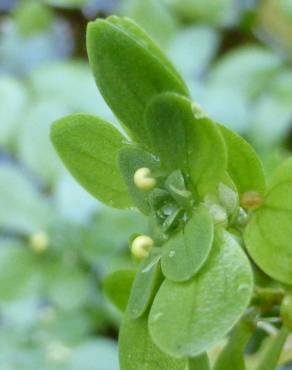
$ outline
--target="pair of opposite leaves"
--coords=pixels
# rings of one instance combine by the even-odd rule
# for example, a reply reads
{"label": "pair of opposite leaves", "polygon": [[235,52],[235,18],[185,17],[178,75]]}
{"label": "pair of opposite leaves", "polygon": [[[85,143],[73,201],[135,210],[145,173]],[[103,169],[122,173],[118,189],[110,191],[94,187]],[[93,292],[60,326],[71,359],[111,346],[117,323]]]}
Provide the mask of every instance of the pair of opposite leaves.
{"label": "pair of opposite leaves", "polygon": [[[181,79],[160,51],[147,36],[133,23],[128,20],[112,17],[107,20],[94,22],[89,26],[88,39],[88,48],[91,65],[98,85],[105,99],[116,115],[123,123],[135,141],[141,144],[160,158],[162,166],[168,171],[174,167],[186,168],[202,196],[210,191],[227,169],[240,194],[252,190],[264,194],[265,190],[264,177],[261,165],[255,154],[246,142],[225,128],[219,128],[206,118],[194,119],[189,101],[185,97],[187,92]],[[52,131],[52,139],[61,157],[71,172],[84,187],[99,199],[110,205],[122,208],[132,205],[127,189],[138,207],[147,214],[147,204],[133,183],[133,170],[157,162],[156,158],[139,147],[132,147],[116,129],[99,119],[86,115],[74,115],[61,120],[54,125]],[[269,274],[283,281],[291,278],[291,271],[287,268],[279,275],[283,261],[287,267],[286,255],[278,259],[278,264],[272,269],[257,256],[265,254],[262,249],[274,249],[274,243],[262,244],[262,232],[254,230],[260,230],[260,220],[265,219],[267,231],[272,232],[275,226],[268,216],[275,211],[287,216],[291,207],[283,199],[283,185],[278,193],[274,188],[275,180],[268,192],[267,200],[271,199],[264,207],[254,213],[246,232],[247,246],[256,262]],[[187,338],[190,348],[171,349],[172,343],[166,343],[167,351],[174,355],[182,355],[183,351],[192,355],[198,353],[199,346],[195,347],[191,340]],[[117,162],[118,153],[123,153],[127,160],[124,173],[125,183],[121,177]],[[289,189],[289,181],[285,180],[291,167],[291,160],[280,170],[282,182]],[[152,315],[152,333],[164,323],[167,330],[168,320],[154,320]],[[190,118],[192,122],[186,136],[181,129]],[[159,338],[154,334],[161,347],[167,338]],[[163,287],[175,283],[166,281],[160,289],[163,293]],[[283,244],[282,253],[288,247]],[[228,326],[233,321],[228,318]],[[123,159],[120,166],[123,171]],[[210,320],[210,313],[205,313]],[[188,287],[189,281],[183,286]]]}

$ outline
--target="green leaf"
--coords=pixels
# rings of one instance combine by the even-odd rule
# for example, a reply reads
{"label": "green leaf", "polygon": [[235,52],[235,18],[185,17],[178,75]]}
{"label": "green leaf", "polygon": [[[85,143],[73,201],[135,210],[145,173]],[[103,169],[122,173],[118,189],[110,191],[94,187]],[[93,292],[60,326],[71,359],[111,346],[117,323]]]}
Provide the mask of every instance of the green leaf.
{"label": "green leaf", "polygon": [[148,258],[144,260],[141,265],[140,269],[135,278],[130,295],[127,312],[131,318],[136,319],[142,316],[148,308],[151,303],[152,303],[154,296],[162,282],[163,278],[160,265],[161,253],[160,249],[156,249],[152,250]]}
{"label": "green leaf", "polygon": [[128,35],[134,39],[144,47],[154,56],[159,60],[161,60],[163,64],[180,82],[185,91],[186,95],[188,95],[187,88],[184,81],[171,62],[164,53],[142,28],[137,25],[134,21],[129,18],[125,17],[110,16],[107,20],[113,24],[122,28],[124,32],[128,33]]}
{"label": "green leaf", "polygon": [[222,351],[216,361],[214,368],[214,370],[246,370],[244,355],[245,349],[254,328],[251,324],[242,320],[237,325],[234,329],[229,339],[227,344]]}
{"label": "green leaf", "polygon": [[145,214],[149,214],[150,210],[150,206],[148,200],[149,191],[140,190],[135,184],[134,181],[134,175],[136,171],[140,168],[149,168],[153,174],[159,170],[160,164],[158,160],[150,153],[145,151],[141,148],[137,146],[132,145],[132,146],[129,145],[120,150],[118,157],[118,163],[126,184],[127,184],[129,194],[132,198],[134,203],[139,210]]}
{"label": "green leaf", "polygon": [[261,194],[265,194],[265,176],[263,166],[255,151],[245,140],[235,133],[223,126],[219,125],[221,131],[223,135],[226,144],[228,155],[228,172],[236,186],[240,194],[251,191],[257,192]]}
{"label": "green leaf", "polygon": [[163,248],[164,250],[162,258],[162,270],[165,276],[170,280],[179,282],[180,281],[186,281],[193,277],[203,266],[207,259],[211,250],[213,239],[213,223],[208,211],[204,206],[202,206],[193,210],[193,214],[183,230],[170,238],[165,244]]}
{"label": "green leaf", "polygon": [[236,323],[247,307],[251,297],[253,286],[253,278],[250,263],[241,248],[227,232],[219,230],[209,258],[202,270],[191,281],[184,283],[177,283],[167,280],[163,283],[156,296],[150,312],[149,325],[151,336],[160,349],[173,356],[180,357],[193,357],[209,349],[221,339],[232,327]]}
{"label": "green leaf", "polygon": [[209,359],[207,353],[204,352],[196,357],[192,358],[189,359],[188,370],[211,370]]}
{"label": "green leaf", "polygon": [[291,226],[292,220],[292,158],[288,158],[276,171],[270,184],[262,207],[256,210],[252,213],[245,232],[244,237],[247,249],[252,258],[259,267],[267,274],[275,279],[288,284],[292,284],[292,230]]}
{"label": "green leaf", "polygon": [[209,193],[213,193],[216,192],[219,183],[225,175],[225,173],[227,166],[227,155],[225,145],[220,131],[215,123],[205,116],[203,112],[199,110],[195,105],[193,108],[194,112],[192,112],[192,107],[189,105],[187,132],[188,148],[188,158],[189,170],[192,182],[197,188],[198,196],[203,197]]}
{"label": "green leaf", "polygon": [[167,93],[154,98],[148,106],[145,115],[145,125],[148,131],[149,143],[150,150],[160,158],[162,166],[169,172],[179,169],[186,169],[187,165],[187,142],[185,124],[186,108],[187,100],[184,98],[175,94]]}
{"label": "green leaf", "polygon": [[136,270],[119,270],[115,271],[108,276],[103,280],[103,290],[105,294],[112,304],[117,307],[121,311],[125,311],[127,306],[131,290],[136,273]]}
{"label": "green leaf", "polygon": [[284,326],[283,325],[281,329],[279,332],[276,337],[272,339],[267,349],[263,354],[260,359],[258,365],[256,366],[256,370],[276,370],[282,350],[289,334],[289,330]]}
{"label": "green leaf", "polygon": [[149,105],[146,112],[146,119],[150,141],[150,147],[152,151],[160,157],[162,162],[169,171],[174,170],[179,168],[186,169],[190,174],[193,185],[195,185],[200,196],[204,196],[210,192],[214,192],[222,178],[224,177],[227,166],[227,157],[225,144],[219,129],[209,118],[186,98],[172,93],[166,93],[154,99]]}
{"label": "green leaf", "polygon": [[145,108],[153,97],[163,92],[169,91],[187,95],[186,89],[180,78],[164,55],[148,36],[133,22],[116,17],[111,17],[106,20],[98,20],[89,24],[87,35],[87,48],[90,62],[96,82],[104,98],[112,110],[127,128],[136,141],[143,142],[147,136],[143,120]]}
{"label": "green leaf", "polygon": [[126,314],[120,330],[119,339],[120,363],[121,370],[136,370],[140,369],[147,370],[184,370],[186,365],[186,360],[182,359],[175,359],[162,352],[153,342],[148,332],[147,317],[143,317],[138,319],[133,320]]}
{"label": "green leaf", "polygon": [[125,138],[112,126],[96,117],[84,114],[76,114],[60,119],[54,123],[51,130],[51,139],[59,155],[70,172],[81,185],[91,194],[101,201],[110,206],[118,208],[126,208],[132,205],[128,195],[126,187],[118,169],[117,162],[118,151],[125,146]]}

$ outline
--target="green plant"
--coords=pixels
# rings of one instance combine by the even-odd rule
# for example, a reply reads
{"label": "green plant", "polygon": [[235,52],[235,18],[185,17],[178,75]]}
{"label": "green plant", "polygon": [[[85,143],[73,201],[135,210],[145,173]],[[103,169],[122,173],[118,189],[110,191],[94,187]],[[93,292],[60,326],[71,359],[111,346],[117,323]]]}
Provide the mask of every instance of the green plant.
{"label": "green plant", "polygon": [[[256,369],[275,369],[291,323],[291,299],[285,298],[280,316],[279,309],[284,297],[289,295],[289,286],[292,282],[291,228],[292,214],[292,159],[287,159],[276,172],[271,182],[267,185],[262,165],[255,151],[245,140],[225,127],[214,122],[190,99],[188,91],[180,76],[153,41],[132,20],[116,17],[89,23],[87,37],[87,46],[90,62],[96,82],[104,98],[123,126],[125,135],[103,120],[86,114],[75,114],[58,120],[52,127],[51,137],[56,150],[71,173],[87,191],[109,206],[119,208],[136,207],[150,219],[148,235],[133,234],[130,238],[131,251],[138,265],[137,270],[118,270],[104,281],[105,293],[118,308],[125,311],[119,338],[121,370],[204,369],[245,369],[244,352],[247,344],[258,332],[257,326],[271,329],[270,321],[278,323],[271,327],[276,331],[282,326],[277,336],[270,338],[268,352],[255,347],[249,350],[257,354],[251,366]],[[232,330],[230,337],[214,364],[209,362],[208,355],[213,358],[211,350]]]}

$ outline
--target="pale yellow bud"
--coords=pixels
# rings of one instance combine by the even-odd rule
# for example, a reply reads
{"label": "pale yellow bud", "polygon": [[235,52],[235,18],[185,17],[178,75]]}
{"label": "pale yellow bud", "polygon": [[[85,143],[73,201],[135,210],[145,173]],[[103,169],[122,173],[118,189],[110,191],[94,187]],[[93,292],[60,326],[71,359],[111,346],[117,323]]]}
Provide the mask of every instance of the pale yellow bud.
{"label": "pale yellow bud", "polygon": [[136,237],[132,243],[131,250],[132,254],[137,258],[142,259],[148,257],[149,253],[151,249],[154,245],[154,243],[153,239],[148,236],[144,235],[142,235],[137,237]]}
{"label": "pale yellow bud", "polygon": [[260,208],[263,204],[263,200],[262,196],[258,193],[254,191],[250,191],[243,194],[241,198],[241,206],[246,209],[255,209]]}
{"label": "pale yellow bud", "polygon": [[39,231],[31,236],[29,242],[31,249],[38,253],[42,253],[43,252],[47,249],[49,244],[49,240],[48,236],[45,232],[41,231]]}
{"label": "pale yellow bud", "polygon": [[156,185],[156,180],[155,178],[151,176],[151,170],[148,168],[141,168],[137,170],[134,175],[134,182],[137,187],[142,190],[152,190]]}

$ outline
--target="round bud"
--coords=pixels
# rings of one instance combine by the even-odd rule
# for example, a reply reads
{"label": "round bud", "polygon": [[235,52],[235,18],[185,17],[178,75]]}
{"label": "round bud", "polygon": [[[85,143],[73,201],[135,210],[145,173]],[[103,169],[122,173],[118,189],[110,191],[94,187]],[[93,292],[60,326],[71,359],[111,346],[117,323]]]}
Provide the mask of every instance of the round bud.
{"label": "round bud", "polygon": [[31,249],[38,253],[44,252],[48,247],[49,243],[49,239],[47,234],[45,232],[41,231],[39,231],[31,236],[29,242]]}
{"label": "round bud", "polygon": [[241,198],[241,206],[246,209],[255,209],[260,208],[263,204],[263,199],[261,195],[257,192],[253,191],[251,191],[243,194]]}
{"label": "round bud", "polygon": [[137,170],[134,175],[134,182],[137,187],[142,190],[147,190],[145,191],[152,190],[156,185],[156,180],[155,178],[151,176],[151,170],[148,168],[141,168]]}
{"label": "round bud", "polygon": [[284,299],[282,302],[281,309],[281,316],[284,324],[288,327],[291,332],[292,330],[292,295],[290,294],[288,294]]}
{"label": "round bud", "polygon": [[154,243],[153,239],[148,236],[144,235],[139,235],[141,236],[136,237],[132,243],[131,247],[131,251],[134,256],[140,259],[147,258],[151,249],[154,245]]}

